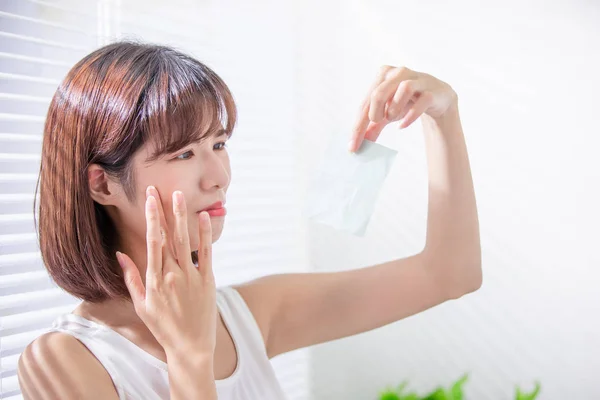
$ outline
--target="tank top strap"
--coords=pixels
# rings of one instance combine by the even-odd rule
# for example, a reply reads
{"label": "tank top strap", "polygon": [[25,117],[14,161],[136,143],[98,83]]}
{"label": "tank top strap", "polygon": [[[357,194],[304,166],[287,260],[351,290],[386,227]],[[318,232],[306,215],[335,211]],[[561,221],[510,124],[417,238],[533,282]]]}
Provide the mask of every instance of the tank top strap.
{"label": "tank top strap", "polygon": [[258,355],[267,356],[265,344],[259,327],[254,316],[243,298],[235,288],[229,286],[217,289],[217,302],[223,319],[234,341],[241,351],[245,348],[251,349],[253,358]]}

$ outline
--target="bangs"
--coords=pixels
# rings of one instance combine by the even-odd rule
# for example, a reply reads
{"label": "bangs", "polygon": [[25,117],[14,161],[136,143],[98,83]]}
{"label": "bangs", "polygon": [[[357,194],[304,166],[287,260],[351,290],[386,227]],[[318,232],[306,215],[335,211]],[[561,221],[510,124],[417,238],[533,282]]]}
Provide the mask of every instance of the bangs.
{"label": "bangs", "polygon": [[172,153],[192,143],[198,143],[208,138],[219,136],[224,133],[231,137],[237,118],[237,112],[233,96],[224,82],[210,69],[192,59],[169,61],[166,65],[162,63],[141,99],[140,122],[139,130],[144,142],[148,141],[154,145],[152,153],[144,162],[151,163],[166,154]]}

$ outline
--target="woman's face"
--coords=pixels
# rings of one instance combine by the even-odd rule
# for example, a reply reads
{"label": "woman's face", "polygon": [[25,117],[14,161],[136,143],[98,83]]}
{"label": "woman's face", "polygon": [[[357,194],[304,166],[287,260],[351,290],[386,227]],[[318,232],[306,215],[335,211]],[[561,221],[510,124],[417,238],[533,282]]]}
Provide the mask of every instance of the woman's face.
{"label": "woman's face", "polygon": [[[136,200],[134,204],[121,201],[116,211],[117,225],[122,241],[126,241],[126,247],[136,247],[146,240],[145,194],[148,186],[153,185],[158,191],[169,233],[172,240],[175,226],[172,196],[174,191],[182,191],[187,209],[187,220],[191,251],[198,250],[199,226],[199,212],[220,201],[225,204],[227,191],[231,177],[230,162],[225,143],[228,139],[227,133],[207,138],[200,143],[193,143],[173,153],[164,155],[151,163],[144,162],[154,149],[152,144],[147,143],[135,153],[133,163],[136,185]],[[212,235],[214,243],[220,237],[226,216],[211,216]],[[130,242],[134,237],[135,243]],[[130,236],[123,236],[122,232]]]}

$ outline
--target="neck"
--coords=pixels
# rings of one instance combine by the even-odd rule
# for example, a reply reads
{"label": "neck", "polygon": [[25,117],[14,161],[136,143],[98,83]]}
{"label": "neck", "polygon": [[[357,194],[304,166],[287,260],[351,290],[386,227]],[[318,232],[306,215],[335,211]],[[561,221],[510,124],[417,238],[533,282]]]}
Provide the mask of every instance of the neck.
{"label": "neck", "polygon": [[136,312],[132,302],[124,299],[112,299],[99,303],[91,303],[84,300],[72,313],[79,315],[94,322],[106,325],[112,328],[145,328],[145,325]]}

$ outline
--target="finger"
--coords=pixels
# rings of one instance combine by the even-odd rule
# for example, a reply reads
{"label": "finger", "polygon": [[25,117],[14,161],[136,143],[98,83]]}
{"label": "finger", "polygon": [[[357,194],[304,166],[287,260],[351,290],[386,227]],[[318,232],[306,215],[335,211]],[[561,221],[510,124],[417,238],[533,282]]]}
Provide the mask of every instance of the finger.
{"label": "finger", "polygon": [[349,151],[356,151],[359,147],[356,143],[362,143],[365,131],[369,124],[369,112],[371,101],[371,95],[374,89],[378,87],[385,79],[388,72],[394,67],[387,66],[383,66],[380,70],[375,80],[369,89],[366,96],[361,105],[359,110],[359,114],[354,126],[349,147]]}
{"label": "finger", "polygon": [[353,152],[359,150],[364,140],[376,141],[383,129],[391,122],[384,118],[384,119],[378,122],[368,121],[368,125],[365,129],[363,134],[356,137],[349,145],[349,151]]}
{"label": "finger", "polygon": [[144,304],[146,296],[145,288],[144,286],[138,269],[134,262],[125,254],[117,252],[117,259],[123,271],[124,281],[129,292],[133,303],[136,309],[136,310],[145,310]]}
{"label": "finger", "polygon": [[209,214],[205,211],[200,213],[199,220],[199,234],[198,257],[198,270],[207,278],[213,278],[212,261],[212,228]]}
{"label": "finger", "polygon": [[156,199],[152,196],[148,196],[146,203],[146,218],[147,230],[146,234],[147,246],[147,260],[146,285],[148,285],[152,282],[160,282],[162,278],[162,248],[163,241],[159,221],[159,217],[156,204]]}
{"label": "finger", "polygon": [[173,213],[175,217],[175,229],[173,241],[179,265],[184,272],[189,273],[195,268],[190,257],[191,252],[189,240],[189,236],[187,218],[187,208],[183,194],[181,191],[174,191],[172,197],[173,209]]}
{"label": "finger", "polygon": [[402,117],[401,113],[405,110],[406,106],[412,98],[416,102],[414,98],[422,88],[420,82],[417,80],[405,80],[400,82],[396,90],[392,100],[388,106],[386,112],[386,118],[390,121],[394,121],[398,120]]}
{"label": "finger", "polygon": [[163,254],[164,261],[168,261],[170,258],[174,260],[176,255],[172,241],[170,239],[170,230],[167,223],[163,208],[163,203],[160,195],[157,189],[153,186],[148,186],[146,193],[146,197],[147,196],[153,195],[157,201],[157,206],[159,218],[160,226],[165,236],[166,241],[165,246],[167,251],[164,251]]}
{"label": "finger", "polygon": [[399,124],[399,128],[403,128],[407,127],[415,121],[418,117],[424,113],[431,104],[433,100],[433,95],[429,92],[423,92],[413,106],[406,114],[402,119]]}
{"label": "finger", "polygon": [[[392,121],[385,118],[378,122],[370,121],[364,135],[364,139],[359,139],[358,143],[356,143],[356,148],[359,149],[365,139],[373,142],[377,141],[378,138],[385,127]],[[415,104],[409,101],[408,105],[404,107],[399,117],[395,119],[396,121],[406,114],[408,110]]]}
{"label": "finger", "polygon": [[[384,119],[378,122],[371,122],[367,128],[365,134],[364,139],[369,140],[375,142],[378,138],[382,131],[389,123],[388,119]],[[362,142],[358,144],[359,148]]]}
{"label": "finger", "polygon": [[385,113],[386,105],[390,100],[393,96],[398,86],[398,82],[395,80],[387,80],[383,82],[373,91],[371,99],[371,103],[369,111],[369,117],[370,121],[375,122],[379,122],[385,118]]}

